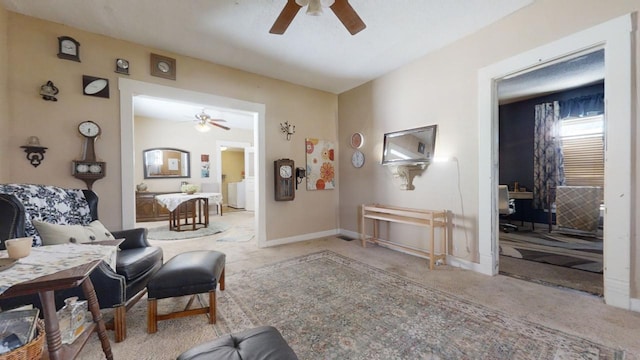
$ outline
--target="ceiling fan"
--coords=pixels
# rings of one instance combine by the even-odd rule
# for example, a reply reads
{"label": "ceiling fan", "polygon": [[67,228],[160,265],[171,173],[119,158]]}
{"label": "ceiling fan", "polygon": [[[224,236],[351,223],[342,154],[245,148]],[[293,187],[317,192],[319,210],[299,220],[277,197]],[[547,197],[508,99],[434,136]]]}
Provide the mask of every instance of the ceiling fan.
{"label": "ceiling fan", "polygon": [[204,108],[201,113],[196,114],[195,117],[197,121],[195,126],[198,131],[205,132],[210,130],[210,125],[216,126],[226,130],[230,130],[229,127],[218,124],[218,122],[227,122],[223,119],[215,119],[206,113]]}
{"label": "ceiling fan", "polygon": [[286,30],[302,6],[307,6],[306,14],[317,16],[322,15],[322,7],[329,7],[353,36],[367,27],[347,0],[287,0],[286,5],[276,20],[269,32],[273,34],[283,34]]}

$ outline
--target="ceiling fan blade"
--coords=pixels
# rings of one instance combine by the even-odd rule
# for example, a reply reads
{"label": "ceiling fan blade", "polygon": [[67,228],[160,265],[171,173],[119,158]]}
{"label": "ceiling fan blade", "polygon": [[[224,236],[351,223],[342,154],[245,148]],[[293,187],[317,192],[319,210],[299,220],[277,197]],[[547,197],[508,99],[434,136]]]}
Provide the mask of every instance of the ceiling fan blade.
{"label": "ceiling fan blade", "polygon": [[287,0],[287,3],[273,25],[269,32],[273,34],[278,34],[280,35],[284,33],[300,9],[302,7],[296,3],[295,0]]}
{"label": "ceiling fan blade", "polygon": [[226,122],[226,120],[222,119],[215,118],[212,118],[208,119],[209,121],[222,122]]}
{"label": "ceiling fan blade", "polygon": [[209,124],[215,126],[219,127],[226,130],[230,130],[230,128],[219,124],[215,122],[211,121],[208,121]]}
{"label": "ceiling fan blade", "polygon": [[351,34],[354,35],[366,28],[366,25],[358,15],[351,5],[349,4],[347,0],[335,0],[334,4],[330,8]]}

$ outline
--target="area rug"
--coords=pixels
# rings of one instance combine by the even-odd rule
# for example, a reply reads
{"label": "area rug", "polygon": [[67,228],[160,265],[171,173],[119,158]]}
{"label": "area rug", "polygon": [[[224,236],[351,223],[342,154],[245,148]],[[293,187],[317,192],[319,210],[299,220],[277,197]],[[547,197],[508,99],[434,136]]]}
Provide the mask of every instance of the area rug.
{"label": "area rug", "polygon": [[225,242],[247,242],[255,238],[254,225],[239,225],[233,227],[233,229],[223,236],[217,239],[216,241]]}
{"label": "area rug", "polygon": [[584,238],[577,236],[570,236],[557,233],[537,232],[517,232],[505,233],[501,232],[499,244],[501,255],[533,261],[546,263],[581,270],[599,273],[603,273],[603,244],[602,239],[592,238]]}
{"label": "area rug", "polygon": [[170,231],[168,225],[148,229],[148,238],[154,240],[178,240],[194,238],[208,236],[220,233],[228,230],[231,226],[222,222],[210,222],[207,228],[203,227],[193,231]]}
{"label": "area rug", "polygon": [[[155,334],[146,334],[146,299],[142,300],[127,312],[128,340],[112,344],[115,359],[174,359],[189,348],[230,332],[235,332],[261,325],[272,325],[278,328],[301,360],[328,359],[370,360],[423,359],[624,359],[625,352],[490,309],[329,251],[322,251],[259,268],[226,275],[226,291],[218,291],[217,324],[208,326],[205,315],[161,321]],[[160,313],[182,309],[189,297],[160,299],[158,304]],[[79,359],[92,360],[103,358],[96,336],[86,346]]]}
{"label": "area rug", "polygon": [[232,275],[227,278],[227,289],[219,298],[219,307],[228,324],[240,322],[248,327],[269,324],[278,328],[301,359],[538,359],[592,359],[614,358],[616,351],[612,348],[500,313],[331,252],[324,251],[257,269]]}

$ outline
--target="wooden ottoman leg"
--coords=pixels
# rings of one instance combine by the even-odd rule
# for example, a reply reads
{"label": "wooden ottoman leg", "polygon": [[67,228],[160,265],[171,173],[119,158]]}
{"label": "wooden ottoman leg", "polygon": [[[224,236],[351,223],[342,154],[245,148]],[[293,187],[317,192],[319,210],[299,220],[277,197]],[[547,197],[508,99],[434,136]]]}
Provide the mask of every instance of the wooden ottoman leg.
{"label": "wooden ottoman leg", "polygon": [[225,289],[225,268],[223,268],[223,269],[220,276],[219,282],[220,286],[220,290],[224,291]]}
{"label": "wooden ottoman leg", "polygon": [[148,302],[148,321],[147,328],[149,329],[146,331],[150,334],[157,332],[157,299],[149,299]]}
{"label": "wooden ottoman leg", "polygon": [[121,305],[114,308],[114,334],[116,343],[124,341],[126,338],[126,305]]}
{"label": "wooden ottoman leg", "polygon": [[211,324],[215,324],[217,320],[216,315],[216,306],[217,308],[216,299],[216,290],[214,289],[210,291],[209,292],[209,323]]}

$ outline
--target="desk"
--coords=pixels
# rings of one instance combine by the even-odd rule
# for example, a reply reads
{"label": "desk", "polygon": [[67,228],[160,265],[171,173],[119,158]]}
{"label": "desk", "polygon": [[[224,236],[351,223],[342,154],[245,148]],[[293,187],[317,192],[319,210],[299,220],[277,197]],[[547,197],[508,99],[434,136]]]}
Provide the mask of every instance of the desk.
{"label": "desk", "polygon": [[[182,225],[191,225],[191,230],[196,230],[198,224],[207,227],[209,223],[209,212],[208,205],[210,199],[217,204],[220,215],[222,216],[222,206],[221,208],[222,196],[220,193],[196,193],[192,194],[178,193],[166,194],[156,196],[156,200],[164,206],[170,211],[169,222],[169,227],[171,231],[183,231],[181,228]],[[184,223],[180,220],[181,214],[184,214]],[[189,222],[189,209],[191,209],[191,222]]]}
{"label": "desk", "polygon": [[509,198],[518,200],[522,200],[533,199],[533,193],[531,192],[519,192],[509,191]]}
{"label": "desk", "polygon": [[[0,297],[12,297],[38,293],[43,308],[47,345],[47,352],[43,354],[43,359],[64,360],[75,359],[93,332],[97,332],[105,357],[110,360],[113,358],[108,337],[93,285],[89,276],[102,260],[96,259],[26,281],[19,282],[8,287],[1,293]],[[62,344],[55,304],[54,291],[80,286],[88,302],[88,306],[93,318],[93,323],[71,344]],[[24,268],[30,266],[29,263],[33,261],[32,255],[22,259],[13,267],[2,272],[3,278],[10,278],[20,273],[24,275]],[[67,250],[74,246],[74,255],[81,254],[85,249],[89,255],[104,250],[105,254],[110,253],[103,246],[65,245]],[[115,255],[117,246],[109,246]],[[37,255],[39,248],[33,248],[32,253]],[[62,263],[54,263],[59,268],[66,266]],[[0,251],[0,256],[6,256],[6,251]],[[49,263],[45,263],[39,267],[46,268]],[[27,264],[22,265],[23,260]],[[87,259],[95,256],[91,255]]]}

